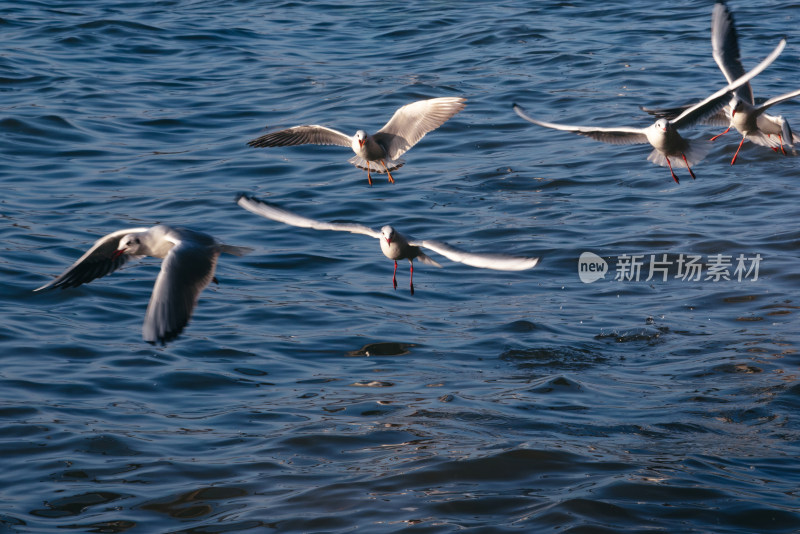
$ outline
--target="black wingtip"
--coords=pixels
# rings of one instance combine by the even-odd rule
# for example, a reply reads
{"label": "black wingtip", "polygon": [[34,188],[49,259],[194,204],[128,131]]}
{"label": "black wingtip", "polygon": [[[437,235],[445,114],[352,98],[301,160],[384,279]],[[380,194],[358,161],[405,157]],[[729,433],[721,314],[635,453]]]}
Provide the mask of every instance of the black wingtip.
{"label": "black wingtip", "polygon": [[156,339],[145,339],[145,341],[151,345],[158,346],[164,346],[168,343],[178,338],[185,328],[185,325],[164,333],[156,337]]}
{"label": "black wingtip", "polygon": [[259,201],[259,200],[254,194],[250,193],[242,192],[238,192],[235,198],[235,203],[237,203],[238,204],[241,199],[243,199],[255,201]]}

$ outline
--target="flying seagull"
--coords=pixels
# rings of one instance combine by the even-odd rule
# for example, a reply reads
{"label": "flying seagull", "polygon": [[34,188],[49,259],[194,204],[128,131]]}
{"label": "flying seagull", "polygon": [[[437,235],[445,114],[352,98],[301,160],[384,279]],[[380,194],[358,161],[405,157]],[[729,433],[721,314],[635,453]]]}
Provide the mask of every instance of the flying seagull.
{"label": "flying seagull", "polygon": [[118,269],[129,260],[149,256],[163,259],[160,272],[157,278],[146,313],[143,326],[143,340],[152,343],[164,343],[178,336],[188,322],[202,290],[212,281],[218,256],[223,252],[239,256],[251,252],[250,248],[226,245],[217,241],[210,235],[184,228],[157,225],[150,228],[131,228],[116,231],[97,240],[92,247],[71,266],[55,279],[35,290],[76,287],[106,275]]}
{"label": "flying seagull", "polygon": [[390,171],[398,169],[404,164],[400,157],[423,138],[425,134],[437,128],[464,108],[466,99],[459,97],[442,97],[414,102],[398,109],[387,123],[376,134],[370,135],[364,130],[358,130],[353,137],[334,129],[317,125],[302,125],[266,134],[250,141],[248,145],[255,147],[291,146],[306,144],[335,145],[352,148],[356,155],[348,161],[356,166],[367,171],[368,183],[372,185],[371,172],[386,173],[390,182],[395,183]]}
{"label": "flying seagull", "polygon": [[[742,134],[742,138],[730,164],[735,164],[739,152],[746,138],[756,143],[787,155],[785,147],[792,148],[794,143],[800,143],[800,136],[793,134],[787,120],[780,116],[769,115],[765,112],[772,106],[800,95],[800,90],[789,92],[756,105],[751,85],[748,82],[735,89],[729,103],[719,112],[705,119],[705,123],[727,126],[726,130],[710,139],[715,140],[734,128]],[[745,73],[740,57],[737,33],[732,15],[725,3],[716,3],[713,9],[711,27],[712,54],[727,81],[731,82]],[[678,115],[685,107],[661,109],[641,109],[656,116],[669,118]]]}
{"label": "flying seagull", "polygon": [[672,168],[670,157],[675,158],[674,164],[678,167],[686,167],[691,177],[696,178],[690,166],[702,160],[710,148],[708,141],[686,140],[678,133],[679,129],[692,125],[722,108],[729,92],[734,90],[747,82],[762,71],[773,62],[785,47],[786,42],[783,38],[773,52],[755,68],[727,85],[704,100],[684,110],[674,119],[660,118],[653,124],[645,128],[635,128],[629,127],[609,128],[582,126],[570,126],[541,121],[528,116],[520,106],[513,104],[514,111],[524,119],[541,126],[574,133],[612,144],[639,144],[650,143],[654,149],[646,159],[656,164],[669,167],[672,177],[677,184],[679,181]]}
{"label": "flying seagull", "polygon": [[[786,156],[784,145],[792,148],[794,142],[800,142],[800,137],[793,135],[788,122],[783,117],[770,115],[764,112],[772,106],[800,95],[800,89],[770,99],[756,106],[751,86],[748,82],[735,90],[732,98],[725,111],[729,119],[729,126],[724,132],[712,138],[713,140],[726,133],[733,127],[742,134],[742,138],[730,164],[734,164],[745,139],[749,139],[757,144],[779,150]],[[724,3],[716,3],[712,13],[712,45],[713,57],[729,83],[735,78],[740,77],[744,72],[740,57],[737,34],[732,15]]]}
{"label": "flying seagull", "polygon": [[251,196],[242,194],[237,197],[238,205],[256,214],[288,225],[319,230],[342,231],[366,235],[380,240],[381,250],[386,257],[394,261],[393,288],[397,288],[396,274],[397,268],[397,260],[406,259],[410,261],[410,289],[413,296],[413,263],[415,259],[427,264],[442,267],[439,263],[427,256],[420,248],[429,249],[453,261],[480,268],[514,271],[524,270],[532,268],[538,263],[539,258],[521,257],[504,254],[479,254],[466,252],[441,241],[431,240],[418,240],[402,234],[389,225],[384,226],[380,231],[355,223],[339,223],[318,221],[298,215],[273,204],[268,203]]}

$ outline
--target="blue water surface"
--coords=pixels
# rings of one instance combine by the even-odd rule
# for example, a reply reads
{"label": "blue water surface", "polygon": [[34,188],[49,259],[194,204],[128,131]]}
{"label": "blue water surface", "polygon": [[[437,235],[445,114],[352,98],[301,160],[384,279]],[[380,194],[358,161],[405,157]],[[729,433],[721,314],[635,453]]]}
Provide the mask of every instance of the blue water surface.
{"label": "blue water surface", "polygon": [[[645,127],[652,121],[638,106],[670,106],[703,99],[726,83],[710,54],[711,2],[476,2],[50,1],[0,2],[0,460],[0,532],[658,532],[787,533],[800,531],[799,326],[800,160],[746,142],[734,167],[729,164],[741,136],[733,131],[719,139],[692,179],[679,168],[680,184],[648,160],[647,145],[615,146],[531,125],[512,113],[512,102],[544,120],[569,124]],[[159,223],[187,226],[255,251],[241,258],[224,255],[183,336],[163,347],[143,343],[140,330],[160,260],[146,259],[78,288],[34,293],[108,232]],[[393,185],[379,174],[370,188],[364,172],[346,163],[352,152],[340,147],[249,148],[246,142],[270,129],[309,123],[374,132],[406,102],[441,96],[464,96],[468,106],[409,151]],[[370,237],[289,227],[251,214],[233,203],[237,192],[252,193],[312,218],[394,226],[416,237],[440,239],[470,250],[541,257],[533,271],[506,272],[475,269],[434,255],[444,268],[418,264],[411,296],[407,261],[399,264],[397,291],[390,285],[393,267]],[[789,45],[776,62],[751,83],[757,97],[768,98],[796,89],[800,78],[800,6],[767,0],[758,3],[732,2],[745,68],[753,67],[786,35]],[[609,265],[604,278],[584,284],[577,269],[583,252],[593,252]],[[789,101],[772,108],[800,130],[800,101]],[[701,277],[679,277],[678,258],[699,255]],[[640,276],[617,276],[631,256],[642,256]],[[683,134],[706,139],[720,130],[700,124]],[[727,279],[709,274],[728,258]],[[734,272],[739,255],[750,271]]]}

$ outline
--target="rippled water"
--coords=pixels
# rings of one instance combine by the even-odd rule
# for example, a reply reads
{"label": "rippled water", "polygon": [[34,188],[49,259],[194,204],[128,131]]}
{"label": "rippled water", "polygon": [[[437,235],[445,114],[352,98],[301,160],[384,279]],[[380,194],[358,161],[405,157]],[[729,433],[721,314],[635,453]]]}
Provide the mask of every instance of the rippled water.
{"label": "rippled water", "polygon": [[[707,159],[677,186],[667,170],[646,162],[649,147],[608,145],[535,127],[510,111],[516,101],[534,116],[562,123],[643,126],[649,121],[637,107],[680,104],[707,96],[724,82],[709,52],[710,3],[590,2],[214,2],[5,2],[0,13],[0,188],[0,290],[3,327],[0,331],[0,532],[193,532],[260,531],[293,532],[544,532],[796,532],[800,527],[798,337],[798,160],[746,143],[735,167],[728,164],[739,140],[735,132],[720,139]],[[160,262],[151,258],[74,290],[32,293],[109,231],[161,222],[206,230],[226,242],[257,249],[245,258],[224,256],[185,333],[165,348],[141,341],[141,322]],[[377,130],[396,108],[417,98],[467,96],[468,107],[410,151],[392,186],[381,175],[372,188],[338,147],[248,148],[246,142],[269,129],[316,122],[344,130]],[[522,273],[486,271],[444,261],[443,270],[419,265],[411,297],[406,264],[398,270],[399,288],[391,288],[392,265],[368,237],[291,228],[254,216],[233,204],[239,191],[251,192],[314,218],[394,225],[412,235],[440,238],[470,249],[542,256],[540,266]],[[733,1],[745,66],[753,66],[786,34],[790,44],[778,61],[752,83],[757,97],[768,98],[797,88],[800,7],[767,0],[754,5]],[[691,280],[657,275],[647,282],[650,255],[673,262],[682,255],[699,255],[707,269],[717,254],[761,258],[757,280]],[[606,277],[586,285],[578,276],[578,257],[589,250],[610,264]],[[623,255],[645,256],[640,280],[613,280]],[[800,103],[774,107],[800,130]],[[700,138],[719,132],[702,125],[686,133]]]}

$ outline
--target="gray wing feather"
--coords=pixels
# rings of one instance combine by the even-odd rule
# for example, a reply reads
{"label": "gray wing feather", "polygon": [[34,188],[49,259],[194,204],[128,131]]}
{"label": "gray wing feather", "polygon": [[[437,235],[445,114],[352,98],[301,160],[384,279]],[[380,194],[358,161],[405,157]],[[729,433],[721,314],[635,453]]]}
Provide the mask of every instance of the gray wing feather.
{"label": "gray wing feather", "polygon": [[464,108],[466,99],[459,97],[443,97],[414,102],[398,109],[387,123],[372,137],[385,148],[390,159],[397,159],[423,138],[425,134],[437,128]]}
{"label": "gray wing feather", "polygon": [[[642,106],[639,107],[644,112],[657,118],[664,118],[668,120],[672,120],[691,107],[691,104],[670,108],[649,108]],[[723,110],[720,110],[715,113],[707,117],[703,121],[707,124],[721,126],[726,126],[730,125],[731,120],[727,113]]]}
{"label": "gray wing feather", "polygon": [[605,143],[622,145],[633,144],[642,144],[649,143],[644,129],[622,127],[620,128],[607,128],[595,127],[573,126],[551,123],[537,120],[527,115],[519,105],[514,104],[513,109],[522,118],[532,123],[548,128],[569,132],[588,137]]}
{"label": "gray wing feather", "polygon": [[686,105],[678,106],[670,108],[649,108],[644,106],[640,106],[640,109],[646,113],[653,116],[657,119],[663,118],[669,120],[674,119],[687,109],[691,108],[691,103]]}
{"label": "gray wing feather", "polygon": [[[712,12],[711,32],[712,52],[715,61],[729,83],[745,75],[745,71],[741,61],[737,33],[732,15],[724,3],[716,3]],[[752,105],[754,104],[752,88],[748,82],[740,86],[735,92],[738,98]]]}
{"label": "gray wing feather", "polygon": [[336,223],[313,220],[296,214],[273,204],[268,203],[251,196],[241,195],[237,199],[237,204],[245,209],[263,217],[292,226],[321,230],[342,231],[366,235],[375,238],[381,238],[381,233],[370,228],[356,223]]}
{"label": "gray wing feather", "polygon": [[779,56],[786,44],[786,40],[782,38],[780,42],[776,47],[762,62],[743,76],[730,83],[704,100],[694,105],[686,110],[670,122],[677,128],[685,127],[695,123],[717,112],[727,103],[725,100],[729,92],[733,91],[757,75],[765,69]]}
{"label": "gray wing feather", "polygon": [[122,254],[114,258],[114,253],[118,248],[120,239],[127,234],[145,232],[149,228],[132,228],[117,231],[107,235],[96,241],[90,249],[59,276],[50,282],[36,289],[38,291],[54,287],[66,288],[75,287],[106,275],[118,269],[130,259],[140,257]]}
{"label": "gray wing feather", "polygon": [[422,263],[434,266],[440,268],[443,266],[428,256],[419,249],[419,247],[416,247],[417,251],[417,256],[414,258]]}
{"label": "gray wing feather", "polygon": [[435,240],[424,240],[410,243],[411,245],[420,246],[431,250],[453,261],[480,268],[499,270],[517,271],[533,268],[538,262],[539,258],[522,257],[505,254],[481,254],[471,253],[457,248],[447,243]]}
{"label": "gray wing feather", "polygon": [[336,130],[322,126],[316,125],[302,125],[279,131],[266,134],[248,142],[248,146],[257,147],[292,146],[306,144],[329,145],[336,145],[346,147],[351,147],[351,138],[345,134]]}
{"label": "gray wing feather", "polygon": [[151,343],[165,342],[176,337],[188,323],[201,292],[213,278],[218,253],[210,253],[209,247],[198,245],[189,241],[184,241],[172,248],[162,262],[161,270],[155,284],[147,310],[143,326],[143,339]]}

